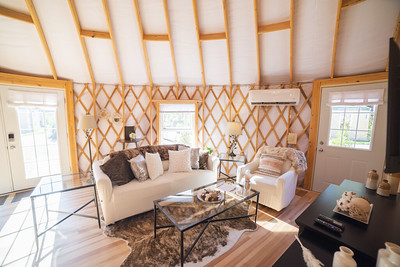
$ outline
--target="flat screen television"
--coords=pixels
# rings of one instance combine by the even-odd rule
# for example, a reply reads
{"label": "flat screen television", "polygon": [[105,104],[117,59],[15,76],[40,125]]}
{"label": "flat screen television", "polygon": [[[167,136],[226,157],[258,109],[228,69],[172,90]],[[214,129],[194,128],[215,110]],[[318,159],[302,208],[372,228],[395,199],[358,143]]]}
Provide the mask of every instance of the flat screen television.
{"label": "flat screen television", "polygon": [[388,86],[388,102],[387,129],[386,152],[385,166],[384,173],[396,173],[400,172],[400,49],[399,45],[395,42],[394,38],[390,38],[389,61]]}

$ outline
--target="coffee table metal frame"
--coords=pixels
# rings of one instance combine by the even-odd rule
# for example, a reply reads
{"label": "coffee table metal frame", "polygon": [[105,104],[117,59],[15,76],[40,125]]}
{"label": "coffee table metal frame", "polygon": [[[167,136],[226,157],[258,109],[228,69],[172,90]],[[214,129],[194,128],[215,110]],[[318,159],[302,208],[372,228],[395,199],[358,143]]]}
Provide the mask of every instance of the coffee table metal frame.
{"label": "coffee table metal frame", "polygon": [[[72,186],[68,188],[59,189],[51,190],[44,193],[36,193],[34,190],[30,197],[31,201],[31,205],[33,218],[33,222],[35,235],[35,240],[36,246],[39,250],[39,245],[38,238],[42,235],[67,219],[73,215],[78,216],[89,218],[97,219],[99,228],[101,228],[99,212],[97,196],[96,191],[96,183],[94,179],[93,174],[90,172],[88,172],[89,178],[87,179],[92,179],[91,183],[85,185],[79,186]],[[94,198],[89,201],[74,211],[72,212],[68,212],[57,210],[49,210],[48,208],[47,195],[58,193],[86,188],[88,187],[93,187]],[[35,203],[35,198],[45,196],[45,207],[47,219],[48,221],[48,212],[56,212],[65,214],[69,214],[68,215],[50,227],[46,228],[43,232],[39,233],[38,232]],[[88,215],[84,214],[78,214],[79,211],[84,208],[92,202],[94,202],[96,208],[97,216]],[[70,174],[66,174],[52,175],[41,178],[48,178],[50,177],[79,175],[83,176],[85,174],[77,173]],[[38,185],[40,187],[40,181]]]}
{"label": "coffee table metal frame", "polygon": [[[169,228],[176,227],[177,230],[180,231],[180,246],[181,262],[181,266],[183,266],[186,259],[210,223],[213,222],[223,221],[243,218],[250,217],[254,217],[254,221],[256,224],[258,212],[259,198],[259,192],[255,190],[250,189],[253,193],[240,201],[231,206],[192,225],[181,230],[176,222],[168,212],[163,209],[163,207],[159,204],[158,200],[154,200],[154,238],[158,237],[157,236],[157,229]],[[241,216],[229,217],[230,218],[212,219],[221,214],[243,202],[252,198],[257,197],[255,213]],[[184,232],[194,227],[204,223],[206,224],[204,226],[193,243],[190,247],[185,254],[184,247],[184,242],[183,240],[184,236]],[[161,226],[157,226],[157,209],[163,212],[163,214],[174,224]],[[212,183],[194,189],[191,191],[197,191],[197,190],[211,186],[221,182],[221,179],[219,181]],[[243,187],[243,186],[237,183],[233,184]],[[220,202],[225,201],[224,199]]]}

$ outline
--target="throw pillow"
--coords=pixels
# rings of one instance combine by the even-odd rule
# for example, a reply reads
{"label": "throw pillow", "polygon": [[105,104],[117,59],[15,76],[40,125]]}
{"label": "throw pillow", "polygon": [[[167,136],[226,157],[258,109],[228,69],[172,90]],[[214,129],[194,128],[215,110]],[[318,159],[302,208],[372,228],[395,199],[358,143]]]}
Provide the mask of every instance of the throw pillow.
{"label": "throw pillow", "polygon": [[191,150],[187,149],[186,150],[176,151],[169,151],[169,172],[189,172],[193,169],[191,169],[191,164],[190,160]]}
{"label": "throw pillow", "polygon": [[134,176],[130,167],[130,165],[126,156],[122,153],[118,153],[112,157],[108,160],[102,165],[100,167],[103,172],[109,177],[113,185],[117,185],[119,186],[127,183],[134,179]]}
{"label": "throw pillow", "polygon": [[276,177],[281,175],[281,173],[284,161],[284,158],[280,156],[267,154],[262,154],[260,158],[260,164],[259,162],[258,172],[262,174],[272,176],[276,176]]}
{"label": "throw pillow", "polygon": [[159,153],[154,153],[154,154],[146,152],[145,157],[146,162],[147,166],[147,170],[150,178],[153,180],[154,180],[163,174],[163,167]]}
{"label": "throw pillow", "polygon": [[209,151],[207,150],[203,150],[199,151],[199,169],[207,169],[208,167],[208,163]]}
{"label": "throw pillow", "polygon": [[190,149],[191,153],[190,158],[191,164],[191,168],[194,169],[199,169],[199,154],[200,148],[191,148],[186,146],[180,145],[178,145],[178,149],[179,151],[183,150]]}
{"label": "throw pillow", "polygon": [[141,182],[147,180],[149,177],[147,169],[146,161],[145,158],[141,155],[136,156],[136,157],[129,160],[131,169],[134,175],[140,183]]}

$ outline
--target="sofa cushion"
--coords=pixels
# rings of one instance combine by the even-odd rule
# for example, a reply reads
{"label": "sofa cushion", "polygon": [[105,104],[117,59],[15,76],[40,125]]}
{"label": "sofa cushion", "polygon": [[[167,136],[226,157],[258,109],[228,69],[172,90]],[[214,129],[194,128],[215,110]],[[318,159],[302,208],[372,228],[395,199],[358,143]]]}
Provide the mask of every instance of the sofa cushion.
{"label": "sofa cushion", "polygon": [[199,169],[207,169],[208,167],[208,163],[209,151],[207,150],[200,150],[199,153]]}
{"label": "sofa cushion", "polygon": [[112,157],[119,153],[122,153],[126,155],[128,159],[134,158],[140,154],[144,155],[145,157],[146,152],[149,153],[153,153],[153,154],[158,152],[160,156],[163,161],[169,159],[168,150],[172,150],[177,151],[179,145],[155,145],[151,146],[144,146],[137,148],[126,149],[121,151],[111,153],[110,156]]}
{"label": "sofa cushion", "polygon": [[153,154],[154,153],[148,153],[146,152],[145,156],[147,167],[148,172],[151,179],[154,180],[164,173],[162,162],[160,156],[158,152]]}
{"label": "sofa cushion", "polygon": [[105,162],[104,164],[100,166],[101,170],[107,175],[108,175],[113,185],[117,185],[119,186],[127,183],[134,179],[134,176],[130,167],[130,165],[127,158],[125,154],[121,153],[118,153]]}
{"label": "sofa cushion", "polygon": [[149,177],[147,169],[146,161],[144,157],[141,155],[139,155],[129,160],[131,169],[133,173],[136,178],[140,182],[147,180]]}
{"label": "sofa cushion", "polygon": [[175,173],[176,172],[189,172],[192,170],[191,167],[191,150],[189,149],[184,149],[186,150],[176,151],[169,151],[169,172]]}
{"label": "sofa cushion", "polygon": [[280,176],[281,174],[284,161],[285,161],[283,157],[275,155],[267,154],[262,154],[260,158],[259,166],[257,172],[266,175],[276,176]]}
{"label": "sofa cushion", "polygon": [[190,149],[191,153],[190,155],[191,167],[193,169],[199,169],[199,154],[200,148],[191,148],[187,146],[182,145],[178,145],[178,151],[189,149]]}

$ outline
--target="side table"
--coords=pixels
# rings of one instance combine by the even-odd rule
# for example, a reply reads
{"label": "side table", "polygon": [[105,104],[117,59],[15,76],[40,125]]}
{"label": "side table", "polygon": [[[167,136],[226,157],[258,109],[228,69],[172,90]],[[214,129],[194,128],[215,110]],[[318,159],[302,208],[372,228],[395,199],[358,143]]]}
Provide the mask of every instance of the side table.
{"label": "side table", "polygon": [[[96,184],[93,175],[89,172],[87,175],[80,173],[67,174],[63,175],[61,174],[42,177],[40,181],[33,191],[30,197],[31,201],[33,220],[34,229],[35,233],[35,240],[37,248],[39,248],[38,238],[45,233],[57,225],[61,223],[73,215],[96,219],[98,223],[99,228],[101,228],[96,189]],[[74,211],[72,212],[67,212],[56,210],[48,210],[47,196],[51,194],[64,192],[86,188],[91,187],[93,188],[93,199],[83,205]],[[47,220],[48,220],[48,211],[63,213],[69,215],[67,216],[42,232],[38,234],[38,228],[36,215],[35,202],[35,198],[44,196],[45,200],[45,205]],[[96,208],[97,216],[88,215],[82,214],[78,214],[79,211],[88,205],[93,202],[94,202]]]}
{"label": "side table", "polygon": [[127,144],[134,143],[136,145],[136,149],[138,146],[138,142],[140,142],[144,140],[143,138],[135,138],[134,140],[126,139],[119,139],[116,141],[122,143],[123,147],[124,150],[126,145]]}
{"label": "side table", "polygon": [[237,155],[234,157],[229,156],[227,153],[222,153],[218,156],[220,161],[219,168],[219,177],[223,174],[229,179],[233,179],[237,176],[231,176],[223,172],[222,171],[222,162],[230,162],[246,164],[247,162],[246,156],[244,155]]}

